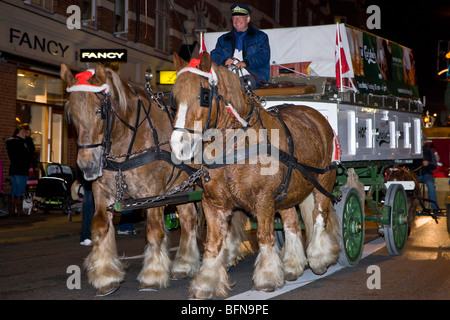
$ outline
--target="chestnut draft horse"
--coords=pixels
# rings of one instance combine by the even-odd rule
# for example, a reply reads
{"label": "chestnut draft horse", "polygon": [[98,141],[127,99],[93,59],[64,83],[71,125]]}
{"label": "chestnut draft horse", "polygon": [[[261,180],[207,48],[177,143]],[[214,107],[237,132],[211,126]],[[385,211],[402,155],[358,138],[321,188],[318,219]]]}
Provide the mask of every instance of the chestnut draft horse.
{"label": "chestnut draft horse", "polygon": [[[193,278],[190,288],[191,297],[203,299],[227,295],[230,289],[225,263],[229,248],[226,239],[227,231],[234,216],[234,210],[240,209],[256,217],[258,225],[257,236],[259,251],[255,264],[253,280],[255,290],[272,291],[283,286],[286,280],[294,280],[303,273],[307,263],[315,273],[322,274],[327,270],[328,266],[336,262],[339,254],[337,218],[330,210],[330,194],[335,182],[336,170],[327,170],[321,173],[308,173],[315,179],[314,183],[293,167],[293,162],[319,168],[328,168],[332,160],[334,137],[332,129],[327,121],[317,110],[304,106],[286,106],[275,112],[267,112],[256,99],[250,98],[242,89],[237,75],[224,67],[212,63],[209,54],[204,52],[200,59],[193,59],[189,65],[174,53],[174,61],[178,76],[173,88],[173,97],[177,104],[176,124],[171,140],[172,153],[181,161],[190,161],[192,157],[198,160],[198,150],[203,138],[205,159],[207,148],[216,159],[222,159],[238,146],[250,146],[249,136],[256,132],[256,141],[261,144],[265,128],[272,149],[280,151],[280,157],[258,153],[252,158],[240,158],[239,162],[220,164],[202,162],[208,173],[202,177],[203,189],[202,204],[207,223],[207,236],[202,264],[198,274]],[[274,219],[276,210],[280,213],[284,227],[286,241],[280,257],[274,236]],[[293,207],[301,202],[301,213],[306,226],[307,247],[306,254],[303,247],[298,216]],[[228,129],[237,127],[242,131],[232,138],[233,146],[224,150],[219,147],[229,142],[228,136],[222,140]],[[281,161],[281,154],[288,155],[287,161]],[[216,147],[208,149],[213,143],[219,141]],[[275,197],[281,193],[282,197]]]}
{"label": "chestnut draft horse", "polygon": [[[92,187],[95,201],[95,212],[92,224],[93,249],[85,261],[89,281],[97,290],[97,296],[107,295],[117,290],[124,277],[124,267],[117,254],[113,222],[113,213],[106,209],[119,198],[134,199],[160,195],[166,193],[167,186],[176,186],[189,176],[179,167],[175,167],[171,161],[169,142],[173,130],[171,122],[166,113],[154,101],[149,99],[143,89],[133,89],[117,74],[111,70],[100,65],[74,77],[68,67],[62,63],[61,68],[61,77],[70,93],[65,108],[66,116],[73,122],[78,134],[78,147],[77,164],[84,173],[86,180],[94,180]],[[169,284],[171,271],[173,276],[191,276],[197,272],[200,265],[200,254],[197,246],[196,229],[197,214],[194,203],[178,206],[181,229],[180,245],[172,266],[168,253],[163,207],[147,209],[146,239],[147,243],[144,256],[143,268],[138,276],[141,290],[156,290]],[[117,161],[107,155],[117,155]]]}

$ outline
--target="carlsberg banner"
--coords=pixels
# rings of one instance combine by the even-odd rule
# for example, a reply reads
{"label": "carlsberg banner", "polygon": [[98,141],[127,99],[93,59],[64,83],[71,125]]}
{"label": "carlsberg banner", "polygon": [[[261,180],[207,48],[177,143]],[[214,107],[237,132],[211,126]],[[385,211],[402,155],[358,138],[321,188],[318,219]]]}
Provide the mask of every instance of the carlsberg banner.
{"label": "carlsberg banner", "polygon": [[419,94],[415,74],[415,66],[412,51],[408,48],[402,46],[390,41],[359,30],[347,27],[347,35],[356,86],[359,91],[365,93],[371,93],[381,95],[390,95],[408,98],[419,98]]}

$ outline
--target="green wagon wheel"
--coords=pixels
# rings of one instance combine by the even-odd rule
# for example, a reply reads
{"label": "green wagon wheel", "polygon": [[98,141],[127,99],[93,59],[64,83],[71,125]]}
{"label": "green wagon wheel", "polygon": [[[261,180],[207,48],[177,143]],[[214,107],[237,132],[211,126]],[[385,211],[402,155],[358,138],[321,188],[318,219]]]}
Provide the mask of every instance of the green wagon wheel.
{"label": "green wagon wheel", "polygon": [[340,244],[341,250],[338,261],[342,266],[349,267],[356,266],[360,261],[362,254],[364,242],[365,223],[364,216],[364,209],[358,192],[355,188],[345,187],[341,189],[342,197],[340,202],[335,205],[336,214],[341,224],[341,231]]}
{"label": "green wagon wheel", "polygon": [[385,205],[390,207],[390,223],[384,226],[384,235],[387,249],[391,255],[400,255],[404,251],[408,234],[408,211],[406,194],[402,185],[400,184],[393,184],[389,186],[386,194]]}

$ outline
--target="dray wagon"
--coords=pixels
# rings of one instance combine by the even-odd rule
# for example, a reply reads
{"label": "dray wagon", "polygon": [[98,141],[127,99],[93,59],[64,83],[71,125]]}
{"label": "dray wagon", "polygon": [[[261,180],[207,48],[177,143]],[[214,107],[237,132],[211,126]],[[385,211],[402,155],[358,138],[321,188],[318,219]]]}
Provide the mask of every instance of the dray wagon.
{"label": "dray wagon", "polygon": [[[341,224],[342,234],[340,264],[347,266],[355,266],[361,258],[364,243],[365,221],[372,221],[379,224],[379,232],[384,236],[388,251],[394,255],[400,255],[404,250],[408,234],[408,205],[407,192],[415,188],[414,181],[386,181],[385,169],[394,165],[409,164],[422,157],[422,138],[421,119],[423,106],[419,99],[415,81],[413,56],[411,50],[400,45],[348,26],[341,24],[324,26],[264,30],[269,36],[272,51],[270,84],[264,88],[253,90],[252,94],[261,97],[267,108],[287,104],[306,105],[319,111],[330,123],[337,137],[335,160],[340,164],[333,194],[341,198],[334,207]],[[125,208],[151,207],[197,201],[201,200],[201,191],[182,191],[148,199],[125,202]],[[206,48],[211,51],[221,33],[210,33],[205,36]],[[283,242],[281,222],[275,224],[279,242]],[[371,214],[366,215],[365,208],[370,208]]]}
{"label": "dray wagon", "polygon": [[[385,169],[391,166],[412,163],[414,159],[423,159],[421,120],[423,106],[419,99],[414,70],[414,60],[411,50],[398,44],[343,24],[321,26],[265,30],[269,37],[271,48],[271,88],[255,89],[253,93],[266,99],[266,108],[283,104],[302,104],[320,111],[331,125],[337,137],[335,160],[341,163],[333,193],[340,196],[341,200],[334,206],[342,227],[342,237],[340,263],[347,266],[355,266],[361,258],[364,241],[364,225],[366,220],[378,223],[380,233],[384,236],[388,251],[395,256],[403,252],[408,234],[408,204],[406,192],[415,189],[414,181],[386,181]],[[212,49],[219,34],[207,34],[206,47]],[[369,208],[372,214],[365,215],[365,207]]]}

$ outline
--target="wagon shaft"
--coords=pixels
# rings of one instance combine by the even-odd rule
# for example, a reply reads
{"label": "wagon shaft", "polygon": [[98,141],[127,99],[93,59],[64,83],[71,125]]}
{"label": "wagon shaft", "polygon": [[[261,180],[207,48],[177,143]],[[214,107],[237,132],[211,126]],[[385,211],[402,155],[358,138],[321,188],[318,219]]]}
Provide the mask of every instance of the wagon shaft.
{"label": "wagon shaft", "polygon": [[198,191],[184,192],[180,192],[176,194],[168,195],[164,195],[152,197],[136,199],[129,199],[121,203],[117,202],[107,208],[110,211],[115,211],[120,212],[130,210],[140,209],[144,209],[175,204],[177,205],[192,202],[200,201],[202,196],[202,191]]}

